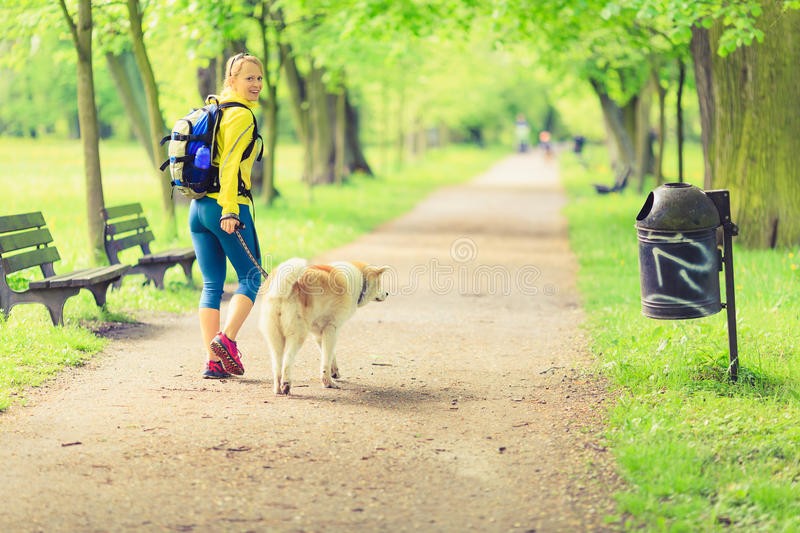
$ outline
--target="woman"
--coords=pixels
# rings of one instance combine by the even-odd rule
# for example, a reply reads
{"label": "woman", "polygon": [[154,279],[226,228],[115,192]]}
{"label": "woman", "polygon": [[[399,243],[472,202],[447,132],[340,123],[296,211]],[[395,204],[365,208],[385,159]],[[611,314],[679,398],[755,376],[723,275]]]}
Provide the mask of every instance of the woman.
{"label": "woman", "polygon": [[[199,305],[199,318],[202,339],[208,353],[208,361],[202,377],[217,379],[245,373],[235,338],[252,308],[261,282],[260,274],[234,232],[238,227],[246,244],[260,263],[261,257],[250,208],[251,169],[260,147],[248,147],[255,138],[255,118],[251,110],[256,107],[263,82],[263,67],[258,58],[247,54],[238,54],[227,60],[224,87],[218,103],[235,102],[243,104],[248,108],[230,107],[223,110],[216,139],[217,146],[212,165],[219,168],[219,190],[191,202],[189,216],[191,235],[204,283]],[[239,285],[231,300],[224,327],[221,327],[220,307],[228,259],[237,273]]]}

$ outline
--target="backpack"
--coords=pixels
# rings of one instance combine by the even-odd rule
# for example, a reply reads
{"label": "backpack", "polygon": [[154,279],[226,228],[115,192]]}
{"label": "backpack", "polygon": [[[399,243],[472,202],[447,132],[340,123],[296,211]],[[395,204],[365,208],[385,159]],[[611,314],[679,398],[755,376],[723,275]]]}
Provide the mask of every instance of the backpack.
{"label": "backpack", "polygon": [[[246,105],[236,102],[228,102],[221,104],[215,96],[208,96],[205,106],[193,110],[175,122],[171,134],[161,139],[161,146],[169,140],[168,151],[169,158],[159,167],[163,171],[169,166],[173,191],[177,189],[182,195],[190,199],[201,198],[210,192],[220,191],[219,178],[219,168],[212,164],[217,148],[216,138],[223,109],[237,107],[248,109],[253,115],[253,136],[242,157],[243,160],[250,156],[257,140],[261,140],[255,115]],[[246,189],[239,173],[238,194],[251,198],[250,192]],[[257,160],[261,160],[263,152],[263,140]]]}

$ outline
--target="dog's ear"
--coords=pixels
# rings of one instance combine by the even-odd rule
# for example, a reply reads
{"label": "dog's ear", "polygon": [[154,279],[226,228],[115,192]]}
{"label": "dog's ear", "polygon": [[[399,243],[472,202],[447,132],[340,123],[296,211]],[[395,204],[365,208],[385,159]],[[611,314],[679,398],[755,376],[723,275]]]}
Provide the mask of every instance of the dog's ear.
{"label": "dog's ear", "polygon": [[375,267],[376,272],[379,276],[385,272],[390,269],[390,267],[386,265],[383,266]]}

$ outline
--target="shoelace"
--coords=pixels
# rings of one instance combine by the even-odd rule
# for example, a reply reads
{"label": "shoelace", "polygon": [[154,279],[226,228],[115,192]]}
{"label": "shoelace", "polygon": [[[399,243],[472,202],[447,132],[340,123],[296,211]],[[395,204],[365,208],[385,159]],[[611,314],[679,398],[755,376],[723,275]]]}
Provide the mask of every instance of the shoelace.
{"label": "shoelace", "polygon": [[[238,347],[237,341],[235,341],[226,336],[225,337],[227,340],[232,346],[234,350],[234,355],[238,356],[241,359],[244,355],[243,353]],[[224,342],[223,345],[224,347]]]}

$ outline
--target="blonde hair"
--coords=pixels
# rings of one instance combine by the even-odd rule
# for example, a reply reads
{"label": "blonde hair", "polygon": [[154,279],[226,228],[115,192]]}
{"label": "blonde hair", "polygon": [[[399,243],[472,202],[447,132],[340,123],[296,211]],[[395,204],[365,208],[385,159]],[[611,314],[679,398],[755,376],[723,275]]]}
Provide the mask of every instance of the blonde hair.
{"label": "blonde hair", "polygon": [[238,75],[242,70],[244,63],[251,63],[256,65],[263,74],[263,66],[261,62],[257,57],[244,52],[244,53],[237,54],[229,58],[226,63],[224,86],[226,87],[230,87],[232,78]]}

